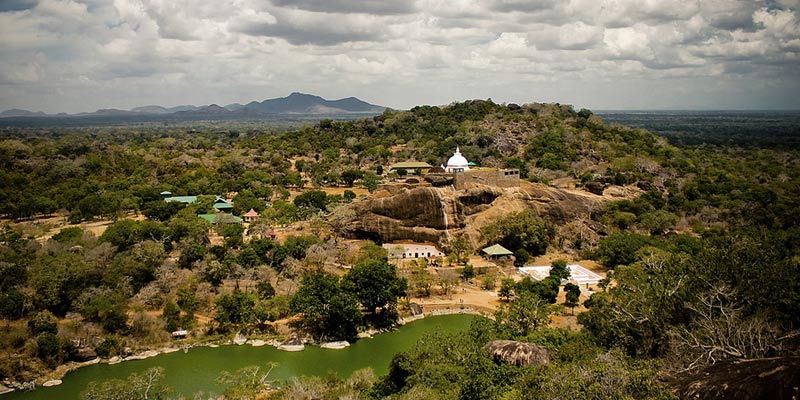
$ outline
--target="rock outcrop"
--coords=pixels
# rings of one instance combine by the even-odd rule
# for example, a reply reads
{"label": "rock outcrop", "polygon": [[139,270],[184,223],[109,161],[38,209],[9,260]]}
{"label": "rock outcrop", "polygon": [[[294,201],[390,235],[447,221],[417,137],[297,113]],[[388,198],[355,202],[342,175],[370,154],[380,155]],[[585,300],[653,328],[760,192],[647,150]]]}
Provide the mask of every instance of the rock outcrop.
{"label": "rock outcrop", "polygon": [[564,224],[575,219],[587,219],[591,211],[607,198],[584,191],[559,189],[540,184],[521,182],[521,187],[505,188],[483,185],[470,185],[464,190],[456,190],[451,187],[388,185],[383,187],[368,199],[352,204],[356,216],[353,226],[354,236],[385,242],[408,240],[420,242],[434,242],[446,248],[451,237],[464,234],[473,245],[479,244],[480,228],[509,213],[534,208],[540,216],[555,224]]}
{"label": "rock outcrop", "polygon": [[550,356],[553,351],[547,348],[530,343],[507,340],[494,340],[483,347],[492,355],[495,362],[512,364],[518,366],[524,367],[531,366],[540,366],[550,362]]}
{"label": "rock outcrop", "polygon": [[797,398],[800,385],[800,356],[720,362],[697,371],[683,373],[667,378],[667,382],[675,388],[679,398],[686,399],[788,399]]}
{"label": "rock outcrop", "polygon": [[74,357],[76,361],[83,362],[92,360],[97,358],[97,354],[93,349],[86,347],[82,347],[77,350]]}

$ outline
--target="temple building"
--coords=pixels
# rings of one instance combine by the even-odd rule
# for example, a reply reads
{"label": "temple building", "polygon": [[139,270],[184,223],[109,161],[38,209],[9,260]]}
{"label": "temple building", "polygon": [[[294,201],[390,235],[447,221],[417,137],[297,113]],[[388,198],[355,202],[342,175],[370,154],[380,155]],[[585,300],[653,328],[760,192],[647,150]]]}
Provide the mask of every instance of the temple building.
{"label": "temple building", "polygon": [[460,148],[457,146],[456,150],[453,156],[449,157],[445,170],[448,172],[462,172],[470,170],[469,162],[467,160],[460,152]]}

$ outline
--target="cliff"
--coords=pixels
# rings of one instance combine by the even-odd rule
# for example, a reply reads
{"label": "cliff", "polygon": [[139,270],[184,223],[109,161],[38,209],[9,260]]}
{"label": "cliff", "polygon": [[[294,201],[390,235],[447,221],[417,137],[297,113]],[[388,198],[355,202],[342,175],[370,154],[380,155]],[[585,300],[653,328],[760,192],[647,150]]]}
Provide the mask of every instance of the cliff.
{"label": "cliff", "polygon": [[508,213],[534,208],[540,216],[554,224],[563,225],[575,222],[585,225],[587,230],[594,232],[599,228],[588,219],[592,210],[596,209],[604,201],[634,197],[641,192],[630,188],[612,187],[602,196],[579,190],[560,189],[523,181],[520,187],[504,188],[482,185],[471,185],[463,190],[455,190],[451,187],[409,186],[403,185],[386,185],[365,200],[351,205],[356,215],[353,232],[357,236],[383,242],[405,240],[434,242],[446,248],[451,238],[463,234],[474,247],[480,245],[480,229]]}

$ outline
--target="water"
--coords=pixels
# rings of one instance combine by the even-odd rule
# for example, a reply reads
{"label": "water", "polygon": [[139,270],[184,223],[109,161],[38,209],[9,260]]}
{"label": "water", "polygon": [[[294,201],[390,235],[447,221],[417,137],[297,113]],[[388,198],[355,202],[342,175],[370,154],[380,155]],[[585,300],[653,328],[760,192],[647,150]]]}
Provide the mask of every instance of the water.
{"label": "water", "polygon": [[447,215],[446,203],[443,197],[439,193],[436,189],[431,188],[439,199],[440,201],[441,209],[443,217],[443,221],[445,233],[445,235],[449,243],[451,239],[448,228],[449,228],[449,223]]}
{"label": "water", "polygon": [[133,372],[141,372],[151,367],[159,366],[165,369],[165,383],[173,389],[172,397],[185,396],[191,398],[192,394],[201,391],[207,395],[222,392],[215,380],[223,370],[233,372],[244,367],[258,364],[263,372],[269,369],[268,363],[274,362],[279,365],[270,373],[270,379],[286,379],[296,376],[308,375],[323,376],[334,373],[341,377],[346,377],[356,370],[371,367],[377,376],[387,374],[392,354],[410,349],[416,341],[429,332],[437,331],[456,332],[466,329],[475,317],[470,315],[446,315],[426,318],[401,327],[393,332],[380,334],[371,339],[362,339],[343,350],[328,350],[309,345],[302,352],[283,352],[271,346],[253,347],[248,345],[238,346],[232,345],[215,348],[201,347],[191,349],[186,353],[180,351],[142,360],[129,361],[113,365],[99,364],[79,369],[66,375],[61,385],[48,388],[40,388],[32,392],[16,392],[0,397],[1,400],[34,399],[77,399],[90,382],[125,378]]}

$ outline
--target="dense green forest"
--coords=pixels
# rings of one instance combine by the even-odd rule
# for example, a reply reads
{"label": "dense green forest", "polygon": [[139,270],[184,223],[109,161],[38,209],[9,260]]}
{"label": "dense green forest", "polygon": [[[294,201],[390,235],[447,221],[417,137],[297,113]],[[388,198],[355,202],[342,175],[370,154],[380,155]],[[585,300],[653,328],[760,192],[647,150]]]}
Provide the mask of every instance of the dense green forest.
{"label": "dense green forest", "polygon": [[607,123],[614,123],[646,129],[669,139],[671,143],[679,145],[699,145],[703,144],[724,145],[733,145],[754,148],[766,147],[775,148],[797,148],[800,144],[800,112],[794,111],[648,111],[635,112],[629,111],[621,112],[608,111],[599,113]]}
{"label": "dense green forest", "polygon": [[[292,129],[278,129],[256,122],[235,127],[135,126],[119,127],[5,128],[0,135],[0,213],[6,217],[0,233],[0,315],[6,322],[0,333],[0,379],[29,380],[45,369],[79,357],[78,349],[89,346],[103,358],[169,340],[169,332],[179,327],[199,327],[197,313],[213,318],[203,329],[209,337],[244,330],[269,333],[272,321],[291,315],[303,315],[296,327],[316,337],[353,339],[359,328],[390,326],[410,285],[385,261],[386,252],[374,243],[350,249],[338,239],[346,233],[338,222],[354,195],[334,196],[314,189],[323,186],[363,187],[373,192],[385,178],[384,165],[412,159],[440,165],[458,144],[467,158],[485,166],[519,168],[524,179],[542,184],[569,179],[579,187],[630,185],[643,191],[636,199],[611,202],[591,214],[600,242],[576,246],[581,256],[599,261],[611,270],[603,288],[584,304],[588,310],[578,316],[582,331],[547,328],[548,316],[563,306],[554,304],[560,281],[504,283],[499,292],[508,301],[491,319],[479,319],[465,335],[430,337],[393,359],[388,376],[372,377],[365,372],[349,378],[309,378],[283,383],[275,398],[294,398],[313,390],[315,398],[338,398],[346,393],[363,398],[553,399],[558,398],[675,398],[680,378],[731,360],[797,356],[800,310],[800,148],[773,146],[762,131],[745,147],[746,133],[738,132],[736,144],[684,139],[677,147],[646,130],[607,123],[590,111],[557,104],[503,105],[477,100],[440,107],[422,106],[355,121],[326,120]],[[303,220],[320,232],[291,237],[282,243],[262,238],[243,243],[241,225],[205,222],[196,216],[211,211],[214,196],[231,192],[238,216],[252,208],[261,213],[265,229]],[[551,362],[541,367],[522,367],[494,361],[483,348],[490,340],[509,339],[540,345],[552,351]],[[58,214],[71,223],[105,220],[115,221],[99,237],[75,224],[44,240],[39,240],[47,227],[22,229],[20,223]],[[229,398],[246,398],[265,388],[262,383],[246,385],[231,376]],[[198,202],[187,205],[162,201],[162,190],[177,195],[200,195]],[[322,268],[328,258],[353,267],[345,274],[332,274]],[[563,241],[555,234],[543,237],[544,249],[560,250]],[[223,238],[223,244],[209,245],[209,229]],[[504,235],[513,236],[526,228],[511,226]],[[290,201],[290,190],[310,189]],[[684,137],[706,134],[681,130]],[[240,287],[239,282],[258,282],[252,287]]]}

